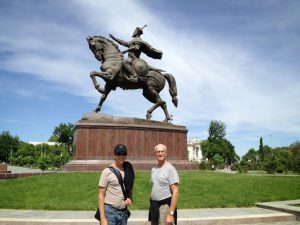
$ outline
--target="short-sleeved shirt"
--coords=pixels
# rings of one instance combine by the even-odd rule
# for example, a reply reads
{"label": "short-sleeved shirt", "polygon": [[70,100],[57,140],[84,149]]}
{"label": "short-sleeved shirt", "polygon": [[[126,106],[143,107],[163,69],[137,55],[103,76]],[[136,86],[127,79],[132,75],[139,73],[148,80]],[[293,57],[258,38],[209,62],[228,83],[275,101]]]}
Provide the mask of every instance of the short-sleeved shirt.
{"label": "short-sleeved shirt", "polygon": [[[99,187],[105,187],[106,191],[104,201],[105,204],[108,204],[116,208],[121,209],[125,208],[124,200],[124,196],[120,185],[118,180],[116,176],[109,168],[105,168],[102,172],[99,182]],[[121,174],[123,179],[124,179],[124,171],[119,170]]]}
{"label": "short-sleeved shirt", "polygon": [[151,171],[151,186],[152,184],[151,197],[150,195],[151,200],[158,201],[168,198],[172,196],[171,192],[170,187],[173,184],[179,183],[179,177],[177,172],[174,166],[167,162],[161,167],[153,167]]}

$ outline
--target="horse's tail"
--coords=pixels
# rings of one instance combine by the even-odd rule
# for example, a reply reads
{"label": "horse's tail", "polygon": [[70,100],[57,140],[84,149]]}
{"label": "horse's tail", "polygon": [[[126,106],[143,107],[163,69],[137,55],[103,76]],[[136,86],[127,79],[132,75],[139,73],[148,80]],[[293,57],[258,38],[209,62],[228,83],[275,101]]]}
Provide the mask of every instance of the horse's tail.
{"label": "horse's tail", "polygon": [[177,90],[176,81],[173,75],[168,73],[165,73],[163,74],[167,81],[169,85],[169,92],[172,98],[173,105],[177,107],[178,103],[177,94]]}

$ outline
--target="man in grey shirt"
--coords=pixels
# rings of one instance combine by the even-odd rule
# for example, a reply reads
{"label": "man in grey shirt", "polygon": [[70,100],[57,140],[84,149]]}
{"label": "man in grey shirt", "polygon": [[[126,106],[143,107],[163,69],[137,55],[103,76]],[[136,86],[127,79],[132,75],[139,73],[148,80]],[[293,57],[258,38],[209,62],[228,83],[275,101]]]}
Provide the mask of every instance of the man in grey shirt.
{"label": "man in grey shirt", "polygon": [[151,171],[151,187],[152,185],[150,200],[149,221],[151,221],[151,225],[168,225],[177,224],[177,212],[176,208],[179,194],[179,179],[178,174],[175,168],[170,163],[166,161],[167,153],[167,147],[162,144],[158,144],[155,148],[154,152],[157,160],[157,166],[153,167]]}

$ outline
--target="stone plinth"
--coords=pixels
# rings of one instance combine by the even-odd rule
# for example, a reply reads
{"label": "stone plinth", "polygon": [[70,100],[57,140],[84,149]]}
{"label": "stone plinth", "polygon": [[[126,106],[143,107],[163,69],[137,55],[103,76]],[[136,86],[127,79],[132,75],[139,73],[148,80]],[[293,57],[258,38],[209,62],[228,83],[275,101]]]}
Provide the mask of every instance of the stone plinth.
{"label": "stone plinth", "polygon": [[7,168],[7,164],[5,163],[0,163],[0,174],[4,174],[12,172],[10,171],[8,171]]}
{"label": "stone plinth", "polygon": [[123,144],[127,146],[128,150],[128,158],[133,164],[135,169],[151,169],[156,163],[154,156],[154,146],[161,142],[168,147],[168,160],[181,168],[177,169],[196,169],[196,166],[188,161],[187,144],[187,130],[185,126],[173,125],[173,124],[143,119],[122,117],[115,117],[107,115],[92,113],[88,113],[76,124],[75,141],[75,160],[68,163],[65,169],[75,171],[84,171],[89,170],[97,171],[101,170],[111,163],[113,158],[113,150],[116,144]]}

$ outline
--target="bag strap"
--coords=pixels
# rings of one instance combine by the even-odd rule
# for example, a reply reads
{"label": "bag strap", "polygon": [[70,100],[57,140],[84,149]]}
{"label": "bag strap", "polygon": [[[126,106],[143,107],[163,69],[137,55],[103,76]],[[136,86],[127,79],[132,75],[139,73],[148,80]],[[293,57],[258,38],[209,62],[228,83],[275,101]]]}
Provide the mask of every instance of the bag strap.
{"label": "bag strap", "polygon": [[116,169],[112,166],[109,167],[109,168],[116,176],[118,180],[122,190],[124,196],[124,200],[126,200],[126,196],[125,192],[124,183],[122,176],[119,170]]}

